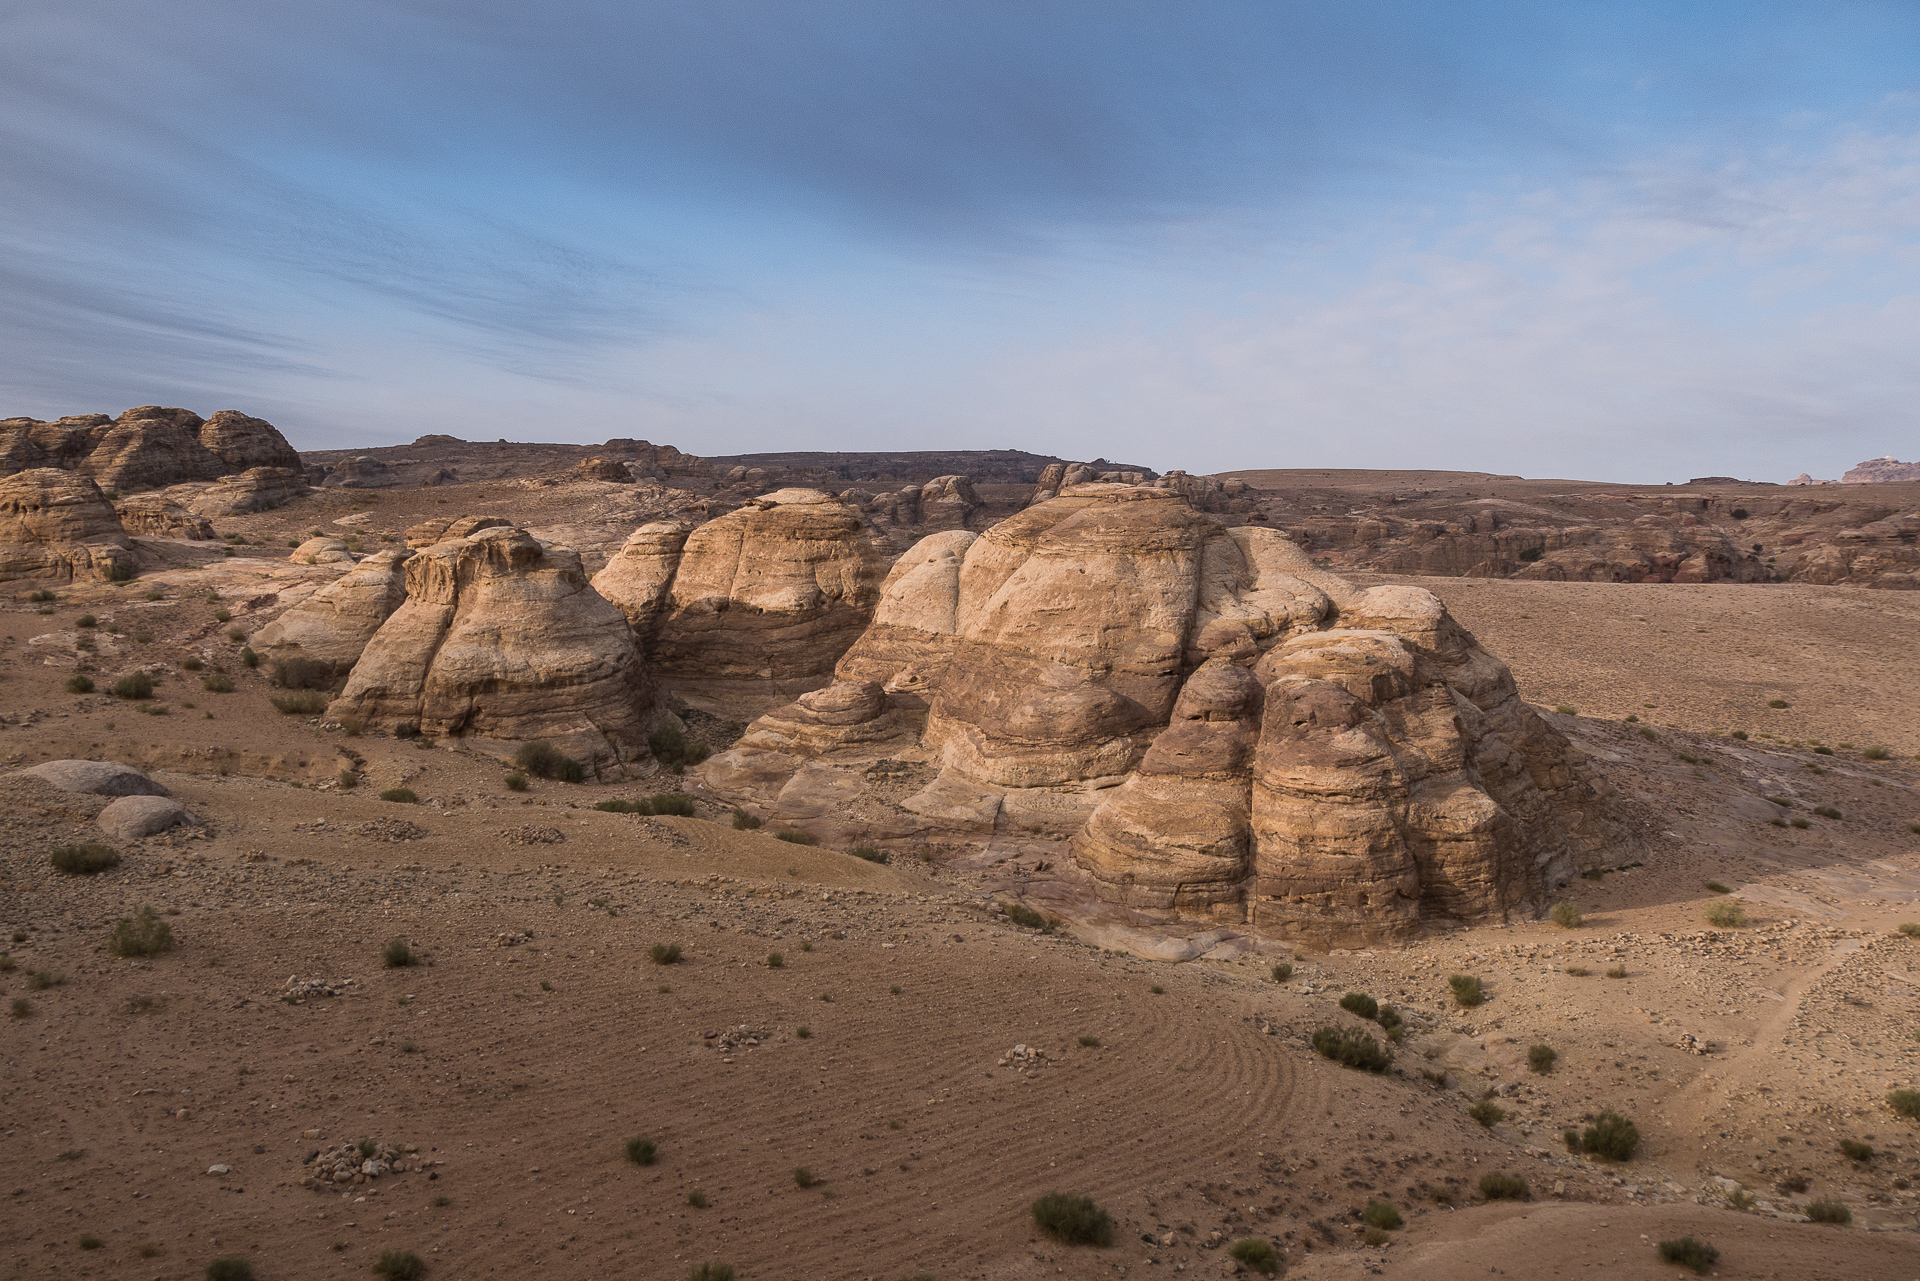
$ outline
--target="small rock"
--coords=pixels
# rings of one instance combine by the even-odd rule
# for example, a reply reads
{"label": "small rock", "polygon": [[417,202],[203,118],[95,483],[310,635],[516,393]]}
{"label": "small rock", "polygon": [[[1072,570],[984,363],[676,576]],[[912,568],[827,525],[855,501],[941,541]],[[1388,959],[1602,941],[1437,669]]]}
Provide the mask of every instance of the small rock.
{"label": "small rock", "polygon": [[219,1176],[223,1176],[231,1173],[233,1167],[228,1164],[214,1164],[209,1167],[207,1171],[207,1175]]}

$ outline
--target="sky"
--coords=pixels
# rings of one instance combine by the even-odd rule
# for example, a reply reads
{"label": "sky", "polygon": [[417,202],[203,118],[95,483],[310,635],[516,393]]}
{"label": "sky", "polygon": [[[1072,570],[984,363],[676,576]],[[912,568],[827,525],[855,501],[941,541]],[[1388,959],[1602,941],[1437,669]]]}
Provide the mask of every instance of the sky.
{"label": "sky", "polygon": [[402,443],[422,434],[586,442],[637,436],[706,456],[776,450],[1016,449],[1204,472],[1256,467],[1440,468],[1648,483],[1702,475],[1834,477],[1865,457],[1920,454],[1920,3],[1240,2],[1236,0],[622,0],[330,0],[0,0],[0,416],[108,412],[150,402],[260,414],[305,450]]}

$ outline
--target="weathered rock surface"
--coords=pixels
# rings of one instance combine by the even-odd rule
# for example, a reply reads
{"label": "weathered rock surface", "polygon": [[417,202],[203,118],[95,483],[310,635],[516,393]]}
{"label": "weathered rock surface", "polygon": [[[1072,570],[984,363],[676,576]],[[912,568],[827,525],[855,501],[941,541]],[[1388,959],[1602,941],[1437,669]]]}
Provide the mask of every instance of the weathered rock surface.
{"label": "weathered rock surface", "polygon": [[262,465],[221,479],[194,496],[187,504],[193,512],[206,517],[221,517],[275,509],[312,491],[302,471],[294,467]]}
{"label": "weathered rock surface", "polygon": [[892,554],[852,507],[819,490],[787,489],[756,498],[736,511],[689,530],[683,522],[654,522],[639,528],[594,580],[597,589],[620,608],[632,624],[657,678],[689,702],[727,713],[757,712],[829,683],[836,662],[867,626]]}
{"label": "weathered rock surface", "polygon": [[416,550],[446,540],[464,538],[483,529],[508,527],[510,523],[503,518],[494,516],[469,516],[457,518],[435,518],[409,527],[405,532],[405,542],[408,547]]}
{"label": "weathered rock surface", "polygon": [[113,504],[122,526],[129,535],[162,538],[173,538],[199,541],[214,538],[214,530],[206,517],[190,510],[168,493],[144,493],[123,498]]}
{"label": "weathered rock surface", "polygon": [[633,484],[635,477],[626,464],[616,460],[596,456],[584,460],[571,469],[570,479],[589,480],[625,484]]}
{"label": "weathered rock surface", "polygon": [[1864,461],[1848,471],[1841,478],[1841,483],[1891,483],[1920,481],[1920,462],[1904,463],[1889,455],[1881,458]]}
{"label": "weathered rock surface", "polygon": [[307,564],[352,563],[354,558],[345,539],[323,535],[306,539],[291,551],[288,559],[297,564]]}
{"label": "weathered rock surface", "polygon": [[232,410],[220,410],[207,419],[198,432],[200,443],[222,463],[228,472],[238,473],[260,468],[299,470],[302,466],[300,456],[270,422]]}
{"label": "weathered rock surface", "polygon": [[405,562],[406,599],[373,635],[328,715],[334,719],[351,717],[394,732],[505,741],[548,740],[567,754],[602,765],[632,760],[644,755],[647,734],[656,716],[656,695],[630,627],[622,614],[587,584],[576,553],[546,547],[513,527],[496,527],[420,550]]}
{"label": "weathered rock surface", "polygon": [[138,796],[165,796],[169,794],[166,788],[140,771],[119,763],[85,760],[53,760],[20,771],[67,792],[117,797]]}
{"label": "weathered rock surface", "polygon": [[197,825],[198,820],[176,800],[160,795],[129,795],[109,803],[94,820],[102,831],[112,839],[123,842],[141,839],[180,825]]}
{"label": "weathered rock surface", "polygon": [[363,455],[341,461],[327,470],[322,484],[328,488],[386,488],[400,484],[401,480],[385,461],[370,455]]}
{"label": "weathered rock surface", "polygon": [[389,549],[370,554],[346,574],[289,609],[250,638],[251,647],[274,658],[299,656],[329,663],[338,671],[345,671],[358,661],[363,651],[383,623],[406,599],[405,562],[414,554],[411,550]]}
{"label": "weathered rock surface", "polygon": [[185,482],[214,480],[224,475],[263,466],[299,468],[299,456],[270,423],[230,410],[219,411],[208,421],[185,409],[140,405],[111,420],[104,415],[71,416],[47,423],[23,417],[0,421],[0,473],[46,467],[83,472],[104,488],[120,490],[151,489]]}
{"label": "weathered rock surface", "polygon": [[89,580],[106,581],[119,572],[131,573],[134,562],[131,543],[112,504],[90,478],[68,471],[44,466],[0,478],[0,578],[42,578],[57,581]]}

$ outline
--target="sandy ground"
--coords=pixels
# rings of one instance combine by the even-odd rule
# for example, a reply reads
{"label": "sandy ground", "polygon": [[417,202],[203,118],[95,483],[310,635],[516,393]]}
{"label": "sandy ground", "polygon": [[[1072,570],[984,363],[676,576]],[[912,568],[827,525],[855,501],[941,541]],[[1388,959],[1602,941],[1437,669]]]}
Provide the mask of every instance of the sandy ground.
{"label": "sandy ground", "polygon": [[[1783,587],[1647,587],[1429,580],[1547,708],[1588,754],[1642,834],[1628,866],[1563,890],[1586,914],[1578,930],[1534,922],[1434,936],[1406,949],[1296,956],[1286,984],[1259,962],[1159,964],[1008,924],[989,882],[898,849],[889,867],[730,828],[723,813],[653,820],[589,808],[672,783],[505,789],[500,767],[475,753],[330,732],[277,712],[230,640],[307,586],[258,554],[0,613],[0,762],[92,756],[148,766],[207,826],[121,846],[121,867],[91,879],[54,874],[49,850],[93,835],[100,801],[0,779],[0,926],[13,967],[0,982],[27,1012],[0,1021],[0,1135],[6,1167],[0,1276],[197,1277],[216,1255],[248,1255],[261,1278],[364,1276],[382,1250],[416,1250],[436,1276],[683,1277],[695,1262],[725,1261],[750,1278],[978,1278],[1231,1272],[1222,1242],[1269,1236],[1296,1277],[1670,1276],[1653,1243],[1689,1232],[1719,1246],[1722,1277],[1920,1276],[1920,1141],[1881,1101],[1888,1087],[1920,1087],[1920,943],[1892,931],[1920,914],[1920,812],[1905,596]],[[1408,1018],[1394,1074],[1366,1075],[1321,1061],[1305,1044],[1349,989],[1368,991]],[[424,1168],[323,1192],[302,1186],[309,1153],[363,1137],[416,1146]],[[1094,1196],[1115,1218],[1112,1247],[1070,1250],[1034,1235],[1025,1206],[1053,1188]],[[136,662],[163,668],[165,717],[62,688],[90,631],[100,684]],[[1620,1166],[1569,1157],[1558,1135],[1606,1106],[1634,1117],[1643,1145]],[[145,902],[167,914],[177,947],[153,960],[115,960],[102,947],[112,922]],[[1382,1196],[1406,1217],[1384,1248],[1360,1240],[1359,1211]],[[1485,1172],[1520,1174],[1535,1200],[1487,1204],[1474,1192]],[[1709,930],[1702,912],[1729,896],[1746,904],[1747,928]],[[282,1001],[288,978],[354,981],[335,996]],[[1456,971],[1482,976],[1490,1001],[1459,1009],[1446,984]],[[1815,1198],[1847,1205],[1850,1227],[1802,1222]],[[429,963],[385,969],[380,950],[398,936]],[[656,1165],[632,1165],[623,1145],[642,1133],[660,1144]],[[1505,1115],[1484,1128],[1467,1111],[1490,1091]],[[235,694],[198,688],[214,664],[232,671]],[[1527,1070],[1530,1044],[1557,1049],[1551,1074]],[[1045,1052],[1044,1066],[1004,1065],[1016,1043]],[[1840,743],[1885,743],[1899,759],[1870,761]],[[421,803],[388,804],[374,793],[404,783]],[[1847,1160],[1838,1139],[1872,1143],[1871,1162]],[[650,947],[680,943],[680,964],[655,965]]]}

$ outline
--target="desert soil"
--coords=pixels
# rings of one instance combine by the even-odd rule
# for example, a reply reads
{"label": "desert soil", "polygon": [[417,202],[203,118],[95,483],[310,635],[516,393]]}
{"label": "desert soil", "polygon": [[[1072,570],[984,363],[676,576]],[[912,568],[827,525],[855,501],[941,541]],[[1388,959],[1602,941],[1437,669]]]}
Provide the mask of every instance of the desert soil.
{"label": "desert soil", "polygon": [[[594,802],[670,789],[677,780],[507,790],[499,764],[458,747],[352,736],[273,710],[265,679],[238,663],[239,641],[316,577],[254,548],[212,565],[8,603],[0,622],[0,763],[92,756],[147,767],[206,825],[120,846],[120,867],[92,878],[55,874],[49,852],[96,836],[101,800],[0,779],[0,930],[13,967],[0,980],[22,1016],[0,1020],[0,1114],[6,1164],[0,1276],[197,1278],[212,1257],[246,1255],[261,1279],[364,1276],[384,1250],[415,1250],[435,1276],[678,1277],[711,1260],[752,1278],[1080,1277],[1232,1272],[1223,1242],[1270,1236],[1295,1277],[1672,1276],[1653,1243],[1690,1232],[1719,1246],[1721,1277],[1915,1277],[1920,1141],[1883,1101],[1887,1089],[1920,1087],[1920,941],[1894,932],[1920,912],[1912,602],[1902,593],[1772,586],[1675,587],[1425,580],[1517,675],[1614,788],[1645,842],[1619,869],[1563,889],[1586,918],[1577,930],[1536,921],[1435,935],[1404,949],[1295,955],[1285,984],[1260,960],[1159,964],[1009,923],[993,882],[902,845],[886,866],[733,828],[722,810],[654,819],[593,811]],[[1369,991],[1408,1019],[1393,1074],[1334,1067],[1306,1045],[1317,1026],[1361,1026],[1336,1003],[1347,990]],[[327,1190],[306,1187],[309,1154],[363,1138],[415,1147],[421,1168]],[[1092,1195],[1116,1224],[1111,1248],[1065,1248],[1035,1234],[1026,1206],[1050,1189]],[[1560,1133],[1609,1106],[1633,1117],[1643,1138],[1633,1161],[1610,1166],[1567,1154]],[[163,668],[159,706],[65,691],[86,638],[100,685],[137,664]],[[161,911],[177,945],[153,959],[117,960],[103,946],[113,923],[144,903]],[[1388,1198],[1406,1219],[1384,1247],[1363,1243],[1358,1212]],[[1485,1203],[1475,1189],[1489,1171],[1524,1177],[1533,1201]],[[1480,975],[1491,999],[1465,1010],[1448,993],[1451,973]],[[1744,903],[1748,926],[1713,930],[1702,913],[1728,898]],[[1804,1222],[1814,1199],[1846,1205],[1847,1227]],[[336,984],[341,994],[282,1000],[290,977]],[[389,969],[381,952],[398,937],[426,963]],[[1467,1114],[1489,1091],[1504,1116],[1484,1127]],[[1550,1074],[1527,1070],[1531,1044],[1559,1052]],[[658,1143],[654,1165],[627,1160],[628,1139]],[[213,666],[232,673],[234,694],[200,689]],[[1866,1163],[1839,1153],[1842,1137],[1874,1146]],[[654,944],[679,944],[679,964],[655,964]],[[403,784],[419,804],[378,799]]]}

